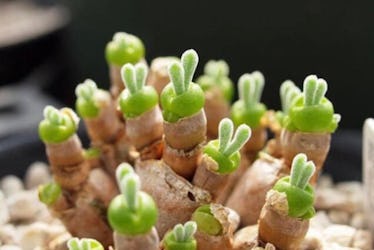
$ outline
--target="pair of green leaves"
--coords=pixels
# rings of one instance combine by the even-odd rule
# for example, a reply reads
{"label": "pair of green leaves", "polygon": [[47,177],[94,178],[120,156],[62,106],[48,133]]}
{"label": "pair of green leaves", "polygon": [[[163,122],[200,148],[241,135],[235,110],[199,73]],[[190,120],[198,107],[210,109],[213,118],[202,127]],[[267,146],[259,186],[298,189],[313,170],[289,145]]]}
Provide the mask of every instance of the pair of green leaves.
{"label": "pair of green leaves", "polygon": [[181,58],[181,62],[173,62],[168,69],[171,81],[162,91],[160,99],[163,110],[163,116],[165,121],[172,122],[177,122],[179,119],[190,116],[197,113],[203,108],[205,100],[204,92],[202,90],[200,86],[192,82],[192,79],[198,63],[198,57],[197,52],[191,49],[183,53]]}
{"label": "pair of green leaves", "polygon": [[187,221],[184,225],[180,224],[175,225],[173,229],[166,234],[163,241],[163,244],[166,250],[193,250],[197,249],[197,243],[193,236],[197,230],[197,226],[196,222],[192,221]]}
{"label": "pair of green leaves", "polygon": [[303,89],[303,93],[295,97],[291,94],[287,97],[290,98],[284,102],[288,104],[288,114],[284,120],[284,125],[288,130],[292,131],[311,132],[330,133],[335,131],[340,120],[340,115],[334,113],[334,108],[332,104],[325,96],[327,89],[327,84],[325,80],[313,75],[311,75],[305,78]]}
{"label": "pair of green leaves", "polygon": [[307,160],[307,158],[305,154],[300,153],[294,157],[292,164],[290,176],[284,177],[277,181],[273,188],[275,191],[286,193],[289,208],[288,213],[289,216],[297,218],[308,219],[314,216],[315,212],[313,205],[314,201],[314,189],[309,183],[310,178],[312,177],[315,171],[315,166],[313,162]]}
{"label": "pair of green leaves", "polygon": [[139,62],[143,58],[145,54],[145,50],[143,42],[137,37],[133,35],[123,32],[118,32],[114,34],[112,41],[111,40],[107,45],[105,50],[105,54],[107,62],[114,65],[121,66],[127,63],[131,63],[134,64]]}
{"label": "pair of green leaves", "polygon": [[122,79],[126,87],[126,88],[121,94],[119,101],[119,105],[122,112],[125,118],[134,118],[141,115],[146,112],[150,110],[158,104],[158,95],[155,89],[151,86],[145,86],[146,78],[148,73],[148,69],[146,65],[142,63],[139,63],[134,66],[131,64],[126,64],[122,67],[121,72]]}
{"label": "pair of green leaves", "polygon": [[126,235],[135,235],[144,234],[150,231],[157,221],[158,211],[155,203],[151,196],[144,192],[140,191],[140,180],[130,165],[125,162],[118,166],[116,173],[117,181],[122,194],[115,197],[111,202],[108,209],[108,220],[112,228],[119,233]]}
{"label": "pair of green leaves", "polygon": [[97,240],[86,238],[79,239],[77,238],[73,238],[69,240],[67,244],[69,250],[104,250],[104,248]]}
{"label": "pair of green leaves", "polygon": [[249,139],[251,135],[251,129],[247,125],[243,124],[239,126],[234,136],[234,126],[232,120],[225,118],[220,121],[219,127],[219,136],[218,140],[211,141],[204,147],[203,152],[214,160],[218,164],[218,168],[217,172],[221,174],[226,174],[230,173],[234,171],[238,168],[240,161],[240,155],[239,151]]}
{"label": "pair of green leaves", "polygon": [[261,119],[266,111],[266,106],[262,103],[260,101],[264,86],[265,81],[263,76],[261,72],[256,71],[251,74],[246,74],[242,75],[239,79],[239,100],[234,103],[231,110],[231,117],[236,127],[241,124],[245,124],[249,125],[252,129],[259,127]]}
{"label": "pair of green leaves", "polygon": [[76,133],[78,127],[79,119],[76,115],[73,110],[66,108],[59,110],[51,106],[46,106],[43,111],[44,118],[39,124],[38,132],[39,132],[40,139],[46,143],[60,143],[66,140]]}
{"label": "pair of green leaves", "polygon": [[231,102],[233,95],[233,90],[234,90],[232,82],[228,76],[229,72],[229,67],[227,63],[223,60],[211,60],[206,63],[204,70],[204,75],[200,76],[197,80],[197,82],[205,92],[209,90],[214,87],[218,87],[222,93],[223,96],[227,102]]}

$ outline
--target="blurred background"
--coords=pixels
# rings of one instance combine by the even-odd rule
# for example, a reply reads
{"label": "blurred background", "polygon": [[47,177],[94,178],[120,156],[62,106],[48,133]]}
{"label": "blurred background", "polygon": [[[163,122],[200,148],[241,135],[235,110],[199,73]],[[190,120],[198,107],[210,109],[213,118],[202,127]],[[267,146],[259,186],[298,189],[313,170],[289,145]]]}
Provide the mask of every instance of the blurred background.
{"label": "blurred background", "polygon": [[44,104],[64,105],[73,106],[75,85],[87,78],[93,78],[103,89],[109,86],[108,68],[104,58],[104,47],[116,31],[125,31],[139,36],[145,44],[147,62],[158,56],[179,55],[188,48],[196,49],[201,59],[196,76],[201,74],[205,63],[210,59],[225,59],[230,65],[230,75],[235,83],[241,74],[258,70],[263,72],[266,80],[263,101],[270,108],[279,108],[279,85],[286,79],[291,79],[301,86],[305,76],[312,73],[326,79],[329,84],[327,96],[335,105],[336,112],[342,114],[339,136],[334,139],[332,149],[336,151],[336,160],[342,164],[350,160],[361,168],[361,138],[360,131],[365,118],[374,115],[370,100],[374,98],[374,85],[370,73],[374,65],[374,25],[373,16],[374,2],[369,0],[357,1],[220,1],[145,1],[141,0],[123,1],[116,0],[108,1],[89,0],[72,1],[39,0],[31,1],[0,0],[0,165],[12,163],[16,168],[24,162],[21,156],[30,160],[39,159],[44,152],[37,138],[37,126]]}

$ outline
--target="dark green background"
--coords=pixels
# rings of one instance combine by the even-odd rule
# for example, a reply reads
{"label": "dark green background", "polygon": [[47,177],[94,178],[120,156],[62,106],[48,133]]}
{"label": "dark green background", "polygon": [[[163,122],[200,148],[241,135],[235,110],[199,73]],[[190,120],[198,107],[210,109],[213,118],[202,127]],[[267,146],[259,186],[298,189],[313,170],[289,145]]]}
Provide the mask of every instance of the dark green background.
{"label": "dark green background", "polygon": [[142,38],[146,46],[148,61],[156,56],[171,55],[179,55],[188,48],[195,48],[200,56],[200,64],[197,73],[201,73],[204,63],[211,58],[224,58],[231,67],[231,77],[236,82],[241,73],[250,72],[258,69],[264,73],[266,80],[263,102],[272,108],[279,108],[278,87],[284,79],[293,79],[300,87],[306,75],[313,73],[326,79],[329,84],[328,97],[334,102],[337,112],[342,114],[341,126],[347,128],[361,128],[364,119],[369,116],[373,116],[374,82],[371,74],[374,64],[374,1],[196,1],[116,1],[81,0],[77,1],[62,1],[71,9],[72,17],[68,40],[71,47],[72,63],[75,72],[74,81],[82,81],[89,76],[103,86],[108,86],[107,66],[104,57],[104,47],[115,31],[126,31],[137,35]]}

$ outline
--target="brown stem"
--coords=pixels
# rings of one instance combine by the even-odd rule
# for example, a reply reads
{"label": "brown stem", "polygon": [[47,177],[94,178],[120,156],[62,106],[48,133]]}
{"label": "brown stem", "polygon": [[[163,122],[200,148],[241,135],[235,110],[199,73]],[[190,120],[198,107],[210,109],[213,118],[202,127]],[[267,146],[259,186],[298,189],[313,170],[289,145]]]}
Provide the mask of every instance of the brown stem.
{"label": "brown stem", "polygon": [[209,203],[212,200],[210,194],[206,191],[196,187],[183,178],[178,175],[165,164],[161,161],[151,160],[146,161],[137,161],[136,166],[136,173],[140,176],[142,184],[142,189],[153,197],[159,210],[159,215],[156,227],[161,239],[167,231],[173,228],[173,226],[179,223],[183,223],[189,220],[192,214],[200,205]]}
{"label": "brown stem", "polygon": [[117,186],[113,180],[113,179],[108,176],[108,174],[101,169],[100,168],[96,168],[96,169],[91,170],[88,181],[90,186],[91,186],[92,190],[96,197],[102,201],[105,207],[108,207],[111,201],[119,192]]}
{"label": "brown stem", "polygon": [[[159,143],[162,139],[163,133],[163,118],[160,109],[157,104],[154,108],[135,118],[130,118],[126,120],[126,130],[130,143],[133,144],[138,151],[141,151],[145,148],[153,144],[158,141]],[[157,150],[152,154],[156,154],[156,159],[158,159],[162,156],[157,154],[160,150],[156,147],[153,149]],[[151,154],[149,151],[146,153]]]}
{"label": "brown stem", "polygon": [[284,250],[296,250],[300,249],[300,245],[304,238],[309,228],[309,220],[306,220],[298,218],[288,217],[288,203],[286,194],[271,190],[267,195],[265,204],[261,212],[259,223],[259,234],[258,236],[260,241],[266,243],[271,242],[277,249]]}
{"label": "brown stem", "polygon": [[315,173],[311,179],[310,182],[314,184],[316,183],[319,173],[322,168],[330,148],[331,134],[327,133],[315,133],[293,132],[283,129],[281,135],[281,142],[285,163],[290,169],[292,164],[293,158],[299,153],[305,153],[308,159],[309,160],[313,161],[316,167]]}
{"label": "brown stem", "polygon": [[282,156],[282,148],[280,140],[280,136],[282,129],[281,125],[278,120],[276,116],[276,112],[273,110],[268,110],[265,115],[265,121],[266,127],[270,129],[274,136],[274,138],[270,140],[266,143],[265,150],[267,153],[276,158],[281,158]]}
{"label": "brown stem", "polygon": [[266,197],[266,193],[272,188],[275,183],[280,177],[284,168],[283,162],[270,156],[263,154],[261,154],[259,159],[254,162],[253,164],[245,173],[241,178],[239,182],[235,187],[226,204],[229,207],[237,211],[241,218],[242,225],[252,225],[257,223],[263,205],[264,205]]}
{"label": "brown stem", "polygon": [[225,189],[230,177],[229,173],[224,175],[216,172],[218,169],[218,163],[208,156],[204,154],[201,161],[196,170],[195,174],[193,178],[192,183],[196,186],[209,191],[212,197],[212,201],[216,202],[218,197]]}
{"label": "brown stem", "polygon": [[221,91],[218,87],[214,87],[205,92],[205,104],[204,109],[207,119],[207,134],[208,138],[214,139],[218,137],[218,129],[220,121],[224,118],[229,117],[230,113],[230,105],[224,98]]}
{"label": "brown stem", "polygon": [[125,87],[121,77],[121,66],[110,64],[109,67],[109,72],[111,85],[110,90],[111,93],[115,100],[117,98]]}
{"label": "brown stem", "polygon": [[102,100],[99,104],[100,112],[97,117],[93,118],[84,118],[85,123],[89,137],[90,137],[91,141],[94,145],[108,144],[112,143],[116,140],[118,135],[123,128],[123,125],[118,118],[114,103],[108,95],[108,99]]}
{"label": "brown stem", "polygon": [[168,67],[171,62],[175,61],[175,59],[167,57],[158,57],[160,58],[155,58],[151,63],[150,71],[147,80],[147,84],[154,87],[159,95],[161,93],[163,89],[170,81],[169,75],[168,72]]}
{"label": "brown stem", "polygon": [[54,204],[52,204],[49,208],[56,217],[59,218],[69,232],[73,237],[86,238],[93,238],[101,242],[106,247],[113,244],[112,236],[112,232],[105,218],[105,209],[100,201],[95,199],[91,192],[89,187],[86,185],[84,189],[77,193],[63,192],[63,193]]}
{"label": "brown stem", "polygon": [[267,138],[267,133],[265,128],[263,127],[259,127],[252,130],[251,138],[248,141],[243,147],[242,152],[244,152],[244,154],[246,154],[250,161],[254,161],[258,152],[264,148]]}
{"label": "brown stem", "polygon": [[197,242],[198,250],[229,250],[233,249],[233,233],[239,225],[239,218],[238,214],[234,211],[230,209],[219,204],[210,204],[212,215],[219,221],[222,227],[222,234],[214,236],[198,231],[196,232],[195,237]]}
{"label": "brown stem", "polygon": [[187,117],[181,119],[174,123],[170,123],[164,120],[164,126],[165,140],[168,145],[173,148],[186,151],[189,151],[206,140],[206,124],[207,120],[203,109],[201,111],[194,115]]}
{"label": "brown stem", "polygon": [[46,143],[46,152],[49,162],[53,166],[71,166],[79,164],[84,161],[84,154],[83,156],[84,151],[80,140],[76,134],[75,134],[69,138],[65,141],[60,143]]}
{"label": "brown stem", "polygon": [[50,144],[52,143],[46,143],[46,151],[52,171],[53,172],[55,181],[64,189],[69,190],[79,190],[84,182],[87,180],[90,169],[89,163],[84,159],[83,152],[84,152],[80,141],[77,135],[75,134],[65,141],[60,143]]}
{"label": "brown stem", "polygon": [[163,158],[162,156],[163,161],[175,171],[178,175],[182,176],[188,180],[191,180],[194,175],[197,166],[201,156],[202,149],[202,145],[200,144],[190,151],[178,150],[171,147],[165,142],[163,150]]}
{"label": "brown stem", "polygon": [[240,164],[237,170],[236,169],[233,173],[229,175],[229,179],[227,184],[224,189],[218,196],[216,200],[216,202],[221,204],[225,204],[229,197],[232,193],[234,188],[247,170],[251,165],[252,163],[249,159],[245,153],[244,155],[241,151],[241,159]]}
{"label": "brown stem", "polygon": [[153,227],[149,232],[143,235],[129,236],[123,235],[119,233],[115,232],[113,233],[114,243],[115,250],[129,250],[133,249],[140,250],[158,250],[159,248],[159,237],[157,232],[155,228]]}

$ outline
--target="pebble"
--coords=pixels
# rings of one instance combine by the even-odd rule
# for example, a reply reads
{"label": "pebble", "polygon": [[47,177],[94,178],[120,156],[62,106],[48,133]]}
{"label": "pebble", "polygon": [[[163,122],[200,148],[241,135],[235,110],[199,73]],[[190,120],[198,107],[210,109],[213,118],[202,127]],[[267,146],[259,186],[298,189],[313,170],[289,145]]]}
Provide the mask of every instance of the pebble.
{"label": "pebble", "polygon": [[40,210],[42,205],[38,199],[37,190],[29,190],[27,191],[23,191],[15,194],[9,197],[6,201],[10,217],[10,221],[15,222],[19,222],[32,221],[36,216]]}
{"label": "pebble", "polygon": [[14,225],[10,224],[6,224],[1,226],[0,227],[0,243],[2,244],[6,244],[13,245],[13,244],[17,245],[19,241],[18,237],[18,233]]}
{"label": "pebble", "polygon": [[0,226],[8,222],[9,220],[9,215],[8,208],[7,208],[5,199],[4,195],[0,190]]}
{"label": "pebble", "polygon": [[49,167],[46,163],[42,162],[36,162],[32,164],[31,164],[27,170],[26,172],[25,179],[25,185],[27,189],[31,189],[36,188],[40,185],[47,183],[51,180],[51,176],[50,174]]}
{"label": "pebble", "polygon": [[364,250],[371,250],[373,245],[373,244],[370,232],[365,230],[357,230],[357,231],[354,237],[352,247],[353,247]]}
{"label": "pebble", "polygon": [[32,250],[37,247],[44,247],[48,246],[49,242],[66,231],[64,227],[62,226],[50,225],[46,223],[40,222],[36,222],[25,227],[21,230],[20,241],[20,245],[22,249],[27,250]]}
{"label": "pebble", "polygon": [[12,175],[8,175],[4,177],[3,177],[0,182],[0,188],[3,193],[4,193],[5,197],[9,197],[23,190],[24,190],[24,186],[21,180],[21,179],[16,176]]}
{"label": "pebble", "polygon": [[331,225],[323,231],[322,235],[323,235],[324,240],[330,244],[335,243],[343,247],[350,247],[354,236],[356,232],[356,229],[346,225]]}
{"label": "pebble", "polygon": [[351,219],[349,224],[353,227],[357,228],[358,229],[366,229],[368,225],[367,224],[367,220],[366,222],[365,217],[363,213],[359,212],[354,214],[353,215]]}
{"label": "pebble", "polygon": [[326,228],[331,225],[331,222],[326,212],[324,211],[318,211],[315,215],[310,221],[310,227],[313,228],[320,230],[322,230]]}
{"label": "pebble", "polygon": [[23,249],[16,245],[2,245],[1,247],[0,245],[0,250],[21,250]]}
{"label": "pebble", "polygon": [[331,210],[328,212],[328,216],[331,222],[335,224],[349,224],[350,222],[350,214],[344,211],[336,210]]}

